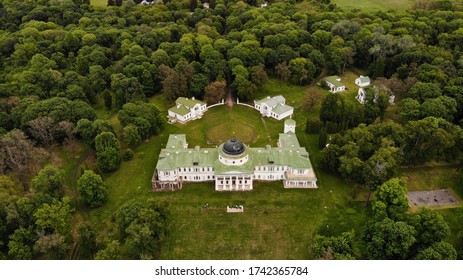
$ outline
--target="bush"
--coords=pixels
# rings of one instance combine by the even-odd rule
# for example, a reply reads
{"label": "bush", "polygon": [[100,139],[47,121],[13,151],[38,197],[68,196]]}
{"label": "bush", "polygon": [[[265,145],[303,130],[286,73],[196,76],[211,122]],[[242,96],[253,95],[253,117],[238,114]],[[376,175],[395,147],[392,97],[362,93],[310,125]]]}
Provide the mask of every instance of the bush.
{"label": "bush", "polygon": [[122,156],[122,158],[124,161],[128,161],[132,159],[133,159],[134,155],[134,153],[132,149],[129,148],[125,150]]}

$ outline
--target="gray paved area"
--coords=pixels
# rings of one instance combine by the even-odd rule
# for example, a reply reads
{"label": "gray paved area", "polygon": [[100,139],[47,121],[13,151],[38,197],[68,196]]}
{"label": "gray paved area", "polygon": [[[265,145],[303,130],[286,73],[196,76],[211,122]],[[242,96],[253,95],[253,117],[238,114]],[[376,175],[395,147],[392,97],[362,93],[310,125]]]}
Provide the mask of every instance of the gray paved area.
{"label": "gray paved area", "polygon": [[447,189],[439,189],[441,190],[425,191],[413,191],[408,193],[407,196],[412,206],[442,206],[458,204],[459,200]]}

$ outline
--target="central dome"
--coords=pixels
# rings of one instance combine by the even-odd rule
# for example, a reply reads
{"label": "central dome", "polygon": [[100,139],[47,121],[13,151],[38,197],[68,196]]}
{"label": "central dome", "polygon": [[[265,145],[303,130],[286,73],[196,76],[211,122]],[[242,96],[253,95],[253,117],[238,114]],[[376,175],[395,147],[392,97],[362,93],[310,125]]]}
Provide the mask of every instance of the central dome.
{"label": "central dome", "polygon": [[242,154],[245,150],[245,148],[244,144],[234,137],[232,137],[232,138],[223,144],[222,150],[225,154],[232,155],[238,155]]}

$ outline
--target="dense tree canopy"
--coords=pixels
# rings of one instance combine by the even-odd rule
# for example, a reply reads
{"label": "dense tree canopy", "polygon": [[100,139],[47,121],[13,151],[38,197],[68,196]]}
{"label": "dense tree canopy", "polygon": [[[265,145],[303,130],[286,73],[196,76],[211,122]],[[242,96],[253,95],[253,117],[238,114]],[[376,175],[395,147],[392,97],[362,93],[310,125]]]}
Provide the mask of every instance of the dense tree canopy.
{"label": "dense tree canopy", "polygon": [[54,166],[48,166],[45,167],[40,171],[38,175],[31,180],[31,185],[34,190],[57,198],[61,197],[63,192],[64,176],[64,171]]}
{"label": "dense tree canopy", "polygon": [[150,200],[146,206],[136,202],[126,202],[116,213],[116,220],[121,236],[125,240],[127,248],[132,252],[132,256],[136,258],[150,259],[156,256],[160,247],[161,243],[165,240],[166,236],[170,229],[170,212],[168,204],[164,202],[162,203],[151,201]]}
{"label": "dense tree canopy", "polygon": [[145,139],[151,135],[157,135],[160,131],[164,123],[164,119],[160,112],[158,108],[151,104],[147,103],[138,102],[136,103],[131,103],[125,104],[119,112],[118,116],[119,120],[124,127],[126,127],[130,125],[136,128],[141,139]]}
{"label": "dense tree canopy", "polygon": [[[109,0],[108,7],[95,7],[87,0],[37,1],[0,0],[0,259],[62,258],[74,248],[70,228],[74,202],[62,197],[76,181],[76,172],[44,165],[55,160],[56,154],[77,135],[77,145],[63,150],[81,148],[83,156],[95,152],[97,169],[107,172],[117,169],[121,160],[119,141],[133,149],[151,136],[161,134],[164,122],[164,105],[169,106],[180,96],[201,98],[210,104],[221,101],[228,92],[245,103],[260,94],[269,78],[297,86],[314,85],[326,74],[341,75],[351,67],[366,73],[396,95],[398,116],[387,108],[388,96],[379,88],[368,90],[365,104],[361,104],[346,95],[309,93],[307,108],[315,113],[321,101],[320,115],[309,119],[306,132],[320,134],[320,166],[354,182],[378,190],[373,208],[374,216],[364,235],[365,256],[372,258],[454,259],[457,253],[446,241],[450,231],[440,215],[423,209],[410,217],[404,213],[405,205],[403,181],[394,178],[402,164],[421,164],[431,161],[456,161],[463,150],[463,68],[461,6],[449,1],[418,2],[414,9],[370,12],[360,9],[344,11],[329,1],[271,1],[267,7],[259,7],[260,1],[211,1],[209,10],[200,2],[175,0],[149,5],[137,5],[140,1]],[[115,215],[120,240],[102,240],[100,248],[90,228],[80,230],[79,244],[89,250],[82,252],[82,258],[113,259],[126,257],[155,258],[167,233],[168,223],[167,207],[150,202],[147,206],[135,203],[122,206]],[[335,237],[316,237],[314,252],[320,258],[349,258],[357,256],[352,232]],[[100,176],[86,171],[77,182],[82,200],[91,207],[101,206],[109,195]],[[78,163],[84,169],[94,164],[88,160]],[[23,193],[17,190],[16,184],[23,186]]]}

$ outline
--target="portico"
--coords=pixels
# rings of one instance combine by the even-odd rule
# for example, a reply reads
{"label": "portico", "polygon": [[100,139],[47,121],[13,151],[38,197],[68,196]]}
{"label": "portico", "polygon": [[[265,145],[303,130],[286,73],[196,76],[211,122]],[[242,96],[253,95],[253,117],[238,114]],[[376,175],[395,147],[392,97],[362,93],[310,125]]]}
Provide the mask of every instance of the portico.
{"label": "portico", "polygon": [[252,175],[246,174],[226,174],[224,175],[219,175],[215,177],[215,191],[248,191],[253,189]]}
{"label": "portico", "polygon": [[282,181],[285,188],[317,188],[317,180],[310,161],[308,153],[305,148],[300,146],[295,133],[295,122],[288,119],[285,123],[285,133],[281,133],[278,140],[278,147],[249,147],[234,137],[215,148],[188,148],[185,135],[170,135],[166,148],[162,150],[152,180],[153,191],[182,189],[184,182],[215,182],[215,191],[249,191],[253,189],[253,181]]}

